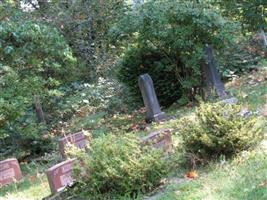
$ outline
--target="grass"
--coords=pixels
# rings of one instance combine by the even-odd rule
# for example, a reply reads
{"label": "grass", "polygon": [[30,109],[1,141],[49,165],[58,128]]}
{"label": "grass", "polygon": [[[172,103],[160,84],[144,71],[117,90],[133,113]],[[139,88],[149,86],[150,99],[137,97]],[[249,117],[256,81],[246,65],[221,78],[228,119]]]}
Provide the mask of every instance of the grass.
{"label": "grass", "polygon": [[213,163],[206,167],[199,170],[199,178],[195,180],[188,180],[178,185],[168,185],[166,192],[156,199],[163,200],[179,199],[180,200],[260,200],[267,199],[267,150],[267,149],[259,148],[251,152],[244,152],[231,161],[222,160],[216,163]]}
{"label": "grass", "polygon": [[[198,168],[199,179],[191,180],[184,179],[184,174],[191,169],[182,166],[171,174],[169,178],[183,180],[183,183],[168,183],[164,185],[163,189],[159,188],[155,190],[155,194],[140,195],[137,199],[159,200],[256,200],[267,199],[267,140],[265,140],[262,145],[251,151],[242,153],[231,160],[225,160],[222,158],[216,162],[211,163],[207,166]],[[163,124],[155,124],[147,128],[144,123],[144,114],[142,110],[129,114],[117,114],[109,117],[104,113],[99,113],[94,116],[77,116],[71,120],[69,130],[73,132],[82,128],[87,129],[92,132],[94,136],[99,136],[104,133],[116,133],[121,131],[130,132],[141,135],[146,131],[150,131],[159,128],[167,127],[172,128],[180,117],[192,115],[195,108],[190,105],[180,108],[175,105],[165,111],[168,115],[175,116],[177,120],[169,121]],[[29,164],[21,164],[22,171],[24,175],[23,181],[4,187],[0,188],[0,200],[33,200],[41,199],[50,195],[50,191],[44,171],[51,166],[51,162],[55,163],[56,157],[46,164],[41,164],[33,161]],[[265,69],[234,80],[226,85],[227,89],[230,93],[238,98],[241,103],[251,109],[261,111],[266,102],[267,86],[267,63],[263,63]],[[130,199],[129,197],[122,197],[119,199]]]}
{"label": "grass", "polygon": [[247,105],[250,109],[260,109],[264,106],[263,105],[267,103],[267,79],[267,61],[261,63],[260,66],[262,70],[251,72],[251,73],[239,78],[235,79],[227,84],[226,86],[231,94],[239,99],[240,103]]}

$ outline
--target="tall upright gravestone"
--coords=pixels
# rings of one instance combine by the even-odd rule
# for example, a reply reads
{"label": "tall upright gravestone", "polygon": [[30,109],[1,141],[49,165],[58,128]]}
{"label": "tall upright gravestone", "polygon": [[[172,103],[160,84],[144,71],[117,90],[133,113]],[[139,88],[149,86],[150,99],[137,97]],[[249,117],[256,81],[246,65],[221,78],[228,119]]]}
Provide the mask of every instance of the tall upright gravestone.
{"label": "tall upright gravestone", "polygon": [[155,121],[160,121],[165,119],[166,118],[166,114],[165,113],[161,111],[160,107],[154,88],[153,82],[151,78],[148,74],[144,74],[139,76],[139,81],[138,79],[139,84],[139,88],[140,88],[143,99],[143,101],[145,105],[147,113],[146,117],[146,121],[148,122]]}
{"label": "tall upright gravestone", "polygon": [[213,53],[212,47],[208,45],[206,45],[204,49],[205,53],[207,57],[207,64],[203,67],[205,77],[209,88],[213,88],[215,89],[218,96],[222,99],[226,98],[227,96],[223,82],[221,81],[219,73],[217,68],[215,59]]}

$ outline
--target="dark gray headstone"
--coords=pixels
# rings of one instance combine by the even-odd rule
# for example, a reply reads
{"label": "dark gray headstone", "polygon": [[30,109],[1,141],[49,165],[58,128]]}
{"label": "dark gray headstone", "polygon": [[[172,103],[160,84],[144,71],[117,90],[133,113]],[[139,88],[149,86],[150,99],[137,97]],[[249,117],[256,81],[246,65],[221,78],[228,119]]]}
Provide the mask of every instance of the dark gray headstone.
{"label": "dark gray headstone", "polygon": [[166,117],[165,113],[161,111],[160,107],[154,88],[153,82],[151,78],[148,74],[144,74],[140,76],[139,77],[139,87],[141,91],[143,99],[143,101],[145,105],[147,113],[146,120],[147,122],[156,121],[160,121],[165,119]]}
{"label": "dark gray headstone", "polygon": [[223,99],[227,97],[227,93],[226,93],[224,85],[222,81],[221,80],[218,70],[216,66],[216,62],[214,57],[212,47],[211,47],[208,45],[206,45],[204,50],[207,57],[207,65],[204,66],[204,72],[206,79],[208,87],[210,87],[215,89],[218,96]]}

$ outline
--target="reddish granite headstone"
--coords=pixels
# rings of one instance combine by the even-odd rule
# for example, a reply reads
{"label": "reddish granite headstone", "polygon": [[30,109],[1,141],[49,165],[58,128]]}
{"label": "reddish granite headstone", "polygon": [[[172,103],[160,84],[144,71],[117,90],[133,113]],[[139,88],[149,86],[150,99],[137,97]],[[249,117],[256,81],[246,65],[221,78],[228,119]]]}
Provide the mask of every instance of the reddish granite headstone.
{"label": "reddish granite headstone", "polygon": [[22,175],[20,167],[18,162],[17,159],[13,158],[5,160],[1,161],[0,162],[0,186],[6,185],[19,180],[22,178]]}
{"label": "reddish granite headstone", "polygon": [[69,144],[73,145],[79,148],[85,148],[88,143],[88,141],[86,137],[82,131],[76,133],[67,135],[59,140],[59,146],[60,152],[63,158],[67,157],[66,156],[65,151],[66,146]]}
{"label": "reddish granite headstone", "polygon": [[150,133],[148,136],[142,138],[141,140],[143,145],[153,145],[153,147],[157,148],[161,148],[166,152],[171,150],[172,148],[172,140],[171,131],[168,129],[162,129],[155,132]]}
{"label": "reddish granite headstone", "polygon": [[69,186],[73,185],[72,171],[73,163],[75,159],[70,159],[72,160],[67,160],[56,165],[52,167],[47,170],[47,175],[50,188],[52,193],[54,193],[58,192],[62,190],[67,186]]}

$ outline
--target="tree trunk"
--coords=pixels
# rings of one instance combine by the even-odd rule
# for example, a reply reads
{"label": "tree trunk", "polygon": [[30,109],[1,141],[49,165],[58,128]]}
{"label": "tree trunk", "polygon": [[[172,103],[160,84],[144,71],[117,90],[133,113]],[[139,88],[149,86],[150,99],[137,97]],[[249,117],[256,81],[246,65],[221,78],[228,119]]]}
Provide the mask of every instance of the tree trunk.
{"label": "tree trunk", "polygon": [[35,95],[34,98],[35,107],[36,111],[36,115],[39,123],[45,123],[45,119],[44,115],[40,101],[40,99],[38,95]]}

